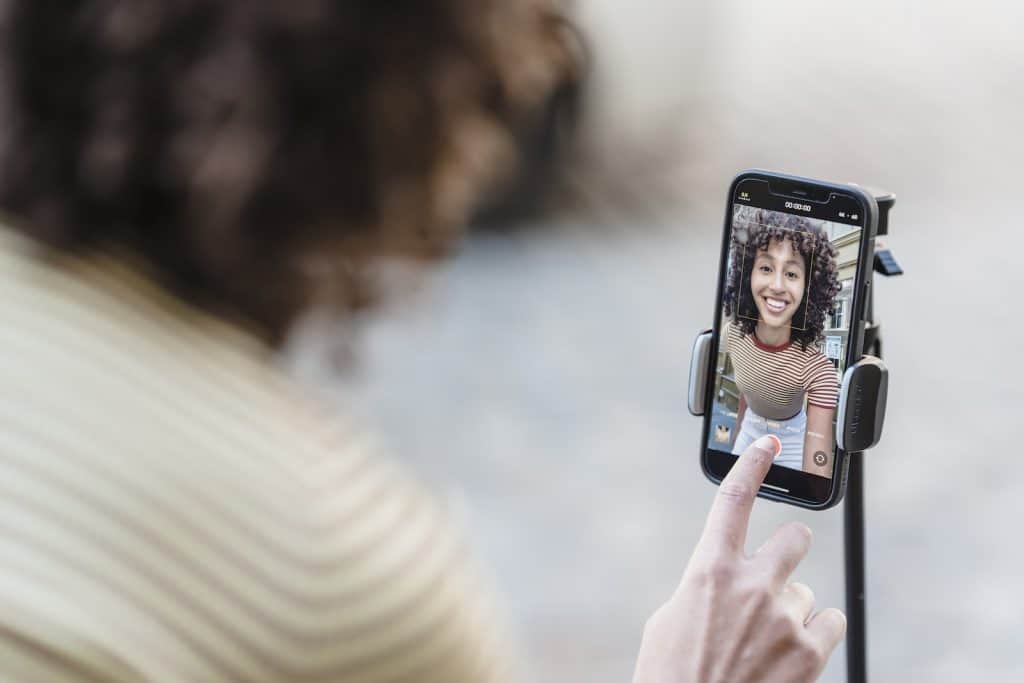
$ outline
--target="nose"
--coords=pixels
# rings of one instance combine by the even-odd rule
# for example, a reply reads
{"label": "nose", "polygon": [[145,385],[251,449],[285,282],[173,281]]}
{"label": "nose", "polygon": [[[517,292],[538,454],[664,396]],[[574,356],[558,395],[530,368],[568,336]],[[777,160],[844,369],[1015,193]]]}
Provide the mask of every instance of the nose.
{"label": "nose", "polygon": [[773,290],[779,292],[784,292],[784,286],[782,276],[782,270],[777,268],[771,280],[770,285]]}

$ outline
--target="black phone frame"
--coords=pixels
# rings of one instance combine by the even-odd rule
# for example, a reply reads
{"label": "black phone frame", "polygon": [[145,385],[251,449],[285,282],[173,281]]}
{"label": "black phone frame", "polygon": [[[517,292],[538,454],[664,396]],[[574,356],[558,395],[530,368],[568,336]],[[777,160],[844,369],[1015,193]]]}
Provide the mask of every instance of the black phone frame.
{"label": "black phone frame", "polygon": [[[850,366],[863,356],[865,328],[871,307],[869,303],[875,239],[878,231],[879,210],[874,196],[859,186],[834,183],[758,169],[751,169],[739,173],[730,184],[726,205],[715,301],[714,319],[709,354],[712,364],[705,379],[700,465],[705,476],[717,485],[721,482],[728,470],[720,474],[710,469],[709,458],[731,458],[735,463],[735,456],[707,446],[712,420],[713,389],[715,378],[714,361],[717,357],[722,320],[722,298],[727,275],[726,268],[731,241],[733,208],[738,185],[746,180],[774,181],[805,190],[808,194],[826,192],[852,196],[859,201],[865,214],[851,308],[851,323],[848,335],[846,367]],[[827,497],[819,501],[810,500],[762,487],[757,496],[814,510],[823,510],[837,505],[844,497],[848,483],[850,454],[834,445],[833,454],[835,463]],[[770,486],[773,473],[786,468],[773,465],[766,480]],[[792,195],[793,201],[816,201],[805,196]],[[786,477],[798,476],[789,472],[779,473]],[[800,472],[800,477],[818,476]]]}

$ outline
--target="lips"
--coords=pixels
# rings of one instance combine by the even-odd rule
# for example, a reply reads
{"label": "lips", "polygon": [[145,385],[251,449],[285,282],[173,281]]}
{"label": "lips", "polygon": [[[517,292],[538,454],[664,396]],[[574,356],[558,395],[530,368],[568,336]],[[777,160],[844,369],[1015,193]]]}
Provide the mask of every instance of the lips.
{"label": "lips", "polygon": [[763,297],[766,307],[770,312],[778,314],[783,312],[789,304],[783,300],[770,297]]}

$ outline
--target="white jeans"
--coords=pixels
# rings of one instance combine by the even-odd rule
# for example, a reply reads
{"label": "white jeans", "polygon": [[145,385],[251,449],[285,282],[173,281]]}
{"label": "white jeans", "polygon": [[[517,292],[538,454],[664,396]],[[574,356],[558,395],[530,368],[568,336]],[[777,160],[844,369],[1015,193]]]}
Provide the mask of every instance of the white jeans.
{"label": "white jeans", "polygon": [[763,435],[771,434],[779,438],[782,444],[782,451],[775,461],[776,465],[802,470],[806,425],[806,413],[804,408],[795,416],[787,420],[769,420],[754,413],[747,407],[732,450],[733,454],[739,455],[751,444]]}

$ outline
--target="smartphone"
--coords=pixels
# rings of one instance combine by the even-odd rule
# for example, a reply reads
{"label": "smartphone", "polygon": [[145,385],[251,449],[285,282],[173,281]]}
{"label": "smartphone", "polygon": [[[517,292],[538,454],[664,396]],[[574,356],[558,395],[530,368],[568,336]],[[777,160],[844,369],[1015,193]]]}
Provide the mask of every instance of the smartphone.
{"label": "smartphone", "polygon": [[706,380],[701,462],[704,473],[719,484],[745,448],[761,436],[774,433],[783,445],[758,495],[811,509],[824,509],[839,503],[845,490],[848,455],[836,446],[836,418],[843,372],[862,356],[866,310],[879,212],[873,196],[856,186],[831,183],[753,169],[739,174],[730,186],[725,216],[710,352],[711,368]]}

